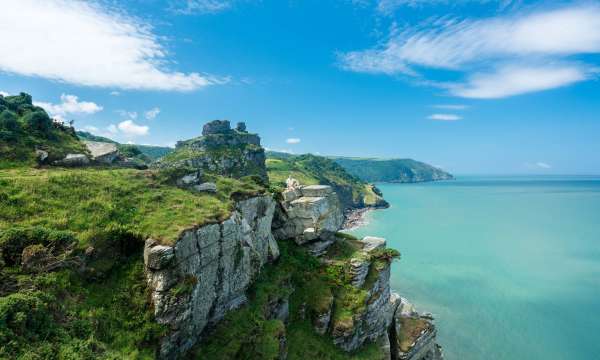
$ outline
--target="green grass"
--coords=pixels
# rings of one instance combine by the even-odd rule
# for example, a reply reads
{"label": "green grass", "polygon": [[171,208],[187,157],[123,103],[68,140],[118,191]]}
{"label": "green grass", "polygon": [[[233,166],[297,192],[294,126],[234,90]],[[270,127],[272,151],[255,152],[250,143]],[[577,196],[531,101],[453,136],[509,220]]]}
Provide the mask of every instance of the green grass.
{"label": "green grass", "polygon": [[427,181],[438,179],[452,179],[452,175],[428,164],[410,159],[378,159],[364,158],[332,157],[331,159],[344,168],[349,173],[367,182],[404,182]]}
{"label": "green grass", "polygon": [[233,202],[230,198],[233,194],[251,195],[262,193],[264,189],[249,178],[239,180],[220,177],[213,178],[217,185],[218,193],[214,195],[193,193],[164,183],[157,172],[126,169],[87,169],[83,170],[69,169],[23,169],[0,170],[0,230],[15,226],[40,226],[60,230],[69,230],[77,233],[82,246],[99,233],[116,226],[123,226],[146,237],[151,237],[166,244],[172,244],[182,231],[191,227],[223,220],[229,216]]}

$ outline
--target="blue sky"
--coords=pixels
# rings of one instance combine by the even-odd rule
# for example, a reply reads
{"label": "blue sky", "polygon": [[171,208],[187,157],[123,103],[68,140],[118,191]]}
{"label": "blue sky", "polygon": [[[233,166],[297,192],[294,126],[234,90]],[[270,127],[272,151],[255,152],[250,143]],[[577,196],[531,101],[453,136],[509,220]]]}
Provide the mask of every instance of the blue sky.
{"label": "blue sky", "polygon": [[25,0],[4,4],[0,19],[3,49],[0,53],[0,92],[12,94],[27,91],[56,118],[75,121],[75,127],[124,142],[165,145],[200,134],[202,123],[214,119],[246,122],[249,130],[260,134],[267,149],[333,155],[381,157],[408,157],[427,162],[456,173],[501,173],[600,174],[600,6],[597,1],[353,0],[159,0],[81,2],[62,0]]}

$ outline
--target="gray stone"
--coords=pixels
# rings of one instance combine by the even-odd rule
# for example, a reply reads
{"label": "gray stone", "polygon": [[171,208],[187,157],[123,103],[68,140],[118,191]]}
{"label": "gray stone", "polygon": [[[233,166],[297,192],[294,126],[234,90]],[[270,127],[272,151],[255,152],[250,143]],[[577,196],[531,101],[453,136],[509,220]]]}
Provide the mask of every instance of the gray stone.
{"label": "gray stone", "polygon": [[118,149],[116,144],[112,143],[101,142],[93,141],[83,141],[92,156],[92,160],[98,162],[105,163],[109,164],[115,161],[119,155]]}
{"label": "gray stone", "polygon": [[367,252],[373,251],[373,250],[381,248],[385,248],[386,244],[386,240],[383,238],[370,236],[366,236],[361,240],[364,245],[363,250]]}
{"label": "gray stone", "polygon": [[309,186],[305,186],[301,187],[301,190],[302,196],[309,197],[323,197],[327,196],[333,192],[331,186],[327,185],[307,185]]}
{"label": "gray stone", "polygon": [[236,130],[242,132],[246,132],[246,126],[245,122],[238,122],[236,126]]}
{"label": "gray stone", "polygon": [[229,132],[231,130],[230,126],[230,122],[227,120],[213,120],[213,121],[206,123],[203,127],[202,135],[220,134]]}
{"label": "gray stone", "polygon": [[198,185],[195,185],[193,188],[197,191],[201,192],[205,192],[216,193],[217,191],[217,187],[215,183],[210,182],[206,182]]}
{"label": "gray stone", "polygon": [[[321,185],[317,186],[305,186],[293,187],[283,192],[283,201],[281,204],[282,210],[279,214],[280,219],[274,224],[274,234],[277,239],[293,239],[299,244],[304,244],[318,239],[338,231],[343,223],[343,213],[337,195],[333,192],[329,186]],[[299,196],[307,193],[313,195],[321,194],[326,196]],[[309,191],[305,192],[308,187]]]}
{"label": "gray stone", "polygon": [[200,170],[195,172],[191,173],[184,176],[180,179],[177,181],[177,185],[182,186],[190,186],[195,185],[200,183],[201,179],[201,174]]}
{"label": "gray stone", "polygon": [[[166,359],[180,358],[201,338],[204,330],[220,321],[227,312],[244,304],[247,300],[246,291],[256,278],[264,264],[279,257],[279,250],[271,232],[271,223],[275,208],[275,202],[270,195],[262,195],[237,202],[234,210],[228,219],[220,223],[207,225],[183,231],[178,240],[172,248],[173,258],[164,266],[153,265],[163,258],[157,255],[170,252],[149,239],[145,251],[146,277],[152,291],[151,295],[156,321],[171,329],[161,341],[159,358]],[[191,293],[179,298],[169,290],[185,277],[193,277],[198,280]],[[274,317],[286,318],[286,306],[283,302],[274,312]]]}
{"label": "gray stone", "polygon": [[174,252],[173,248],[169,246],[157,245],[154,240],[147,240],[144,250],[144,261],[147,267],[153,270],[159,270],[164,267],[168,265],[174,257]]}
{"label": "gray stone", "polygon": [[89,158],[86,155],[82,154],[67,154],[66,157],[61,160],[55,161],[54,163],[55,165],[71,167],[75,167],[88,165],[90,162]]}
{"label": "gray stone", "polygon": [[43,163],[48,157],[48,152],[47,152],[43,150],[39,150],[39,149],[35,151],[36,157],[39,163]]}

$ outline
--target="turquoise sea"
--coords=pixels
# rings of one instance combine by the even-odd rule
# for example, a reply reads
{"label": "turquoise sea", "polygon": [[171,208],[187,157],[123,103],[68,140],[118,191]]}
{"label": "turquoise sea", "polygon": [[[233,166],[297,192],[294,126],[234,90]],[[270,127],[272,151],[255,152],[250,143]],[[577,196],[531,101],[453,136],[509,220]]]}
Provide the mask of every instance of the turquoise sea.
{"label": "turquoise sea", "polygon": [[385,236],[389,246],[401,250],[402,256],[392,267],[392,288],[415,304],[419,310],[432,312],[436,318],[440,342],[448,360],[535,359],[600,359],[600,177],[537,176],[533,177],[460,177],[454,181],[418,184],[383,184],[379,185],[392,208],[370,212],[367,216],[369,224],[353,232],[359,235]]}

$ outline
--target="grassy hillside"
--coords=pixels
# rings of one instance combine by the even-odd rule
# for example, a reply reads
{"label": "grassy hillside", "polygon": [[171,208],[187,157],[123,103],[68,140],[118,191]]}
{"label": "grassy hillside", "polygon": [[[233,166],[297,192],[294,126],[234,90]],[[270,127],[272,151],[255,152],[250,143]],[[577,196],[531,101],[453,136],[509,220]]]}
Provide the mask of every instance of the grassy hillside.
{"label": "grassy hillside", "polygon": [[341,200],[345,208],[358,208],[366,206],[386,206],[386,204],[373,186],[351,175],[340,166],[333,161],[327,158],[310,154],[300,155],[296,155],[274,152],[267,152],[267,169],[270,181],[280,188],[285,188],[285,181],[290,175],[304,185],[321,184],[330,185],[334,188]]}
{"label": "grassy hillside", "polygon": [[405,183],[444,180],[454,179],[452,175],[440,169],[424,163],[410,159],[382,159],[360,158],[332,157],[333,160],[351,174],[366,182],[398,182]]}
{"label": "grassy hillside", "polygon": [[173,244],[182,229],[228,217],[232,207],[232,195],[254,195],[265,191],[250,178],[237,180],[219,177],[207,179],[217,183],[218,193],[210,195],[195,193],[169,185],[181,174],[154,171],[85,169],[20,169],[0,170],[0,358],[31,359],[152,359],[163,329],[155,323],[148,300],[142,254],[143,240],[149,237]]}
{"label": "grassy hillside", "polygon": [[84,131],[77,131],[76,134],[80,140],[104,142],[117,144],[119,149],[125,156],[132,157],[136,157],[148,163],[158,159],[173,151],[174,148],[148,145],[141,145],[121,144],[111,139],[102,136],[98,136]]}
{"label": "grassy hillside", "polygon": [[73,128],[66,126],[51,119],[43,109],[33,105],[31,96],[22,92],[20,95],[4,97],[0,94],[0,169],[25,165],[31,166],[36,164],[36,150],[42,150],[48,153],[47,162],[62,159],[67,153],[87,153],[86,147],[76,136]]}

